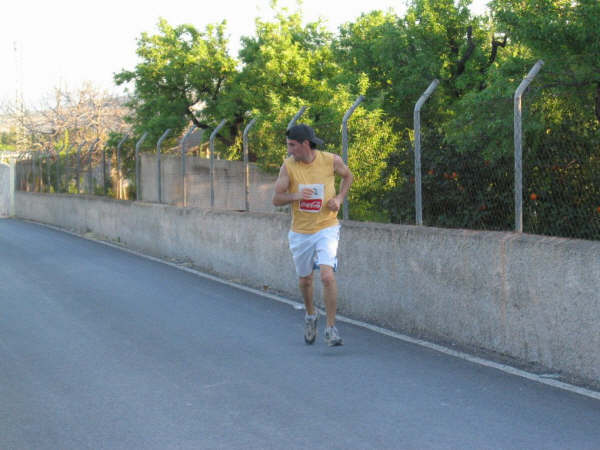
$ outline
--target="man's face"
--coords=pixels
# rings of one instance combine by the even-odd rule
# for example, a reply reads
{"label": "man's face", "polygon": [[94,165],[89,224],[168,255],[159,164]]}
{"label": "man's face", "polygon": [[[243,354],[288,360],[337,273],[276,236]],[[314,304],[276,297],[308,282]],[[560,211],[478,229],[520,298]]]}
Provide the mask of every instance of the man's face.
{"label": "man's face", "polygon": [[306,159],[310,152],[310,144],[308,140],[301,142],[294,140],[286,138],[287,146],[287,150],[289,155],[293,156],[296,161],[302,161]]}

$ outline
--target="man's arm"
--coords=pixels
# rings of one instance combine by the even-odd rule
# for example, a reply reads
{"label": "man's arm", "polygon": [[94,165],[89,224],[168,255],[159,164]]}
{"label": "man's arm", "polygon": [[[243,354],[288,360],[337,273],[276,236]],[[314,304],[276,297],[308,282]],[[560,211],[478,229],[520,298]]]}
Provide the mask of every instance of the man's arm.
{"label": "man's arm", "polygon": [[[273,197],[272,202],[274,206],[283,206],[303,198],[303,193],[289,193],[288,191],[290,183],[289,174],[288,176],[287,170],[285,164],[281,166],[278,178],[275,183],[274,193]],[[310,191],[306,193],[309,197]]]}
{"label": "man's arm", "polygon": [[328,208],[334,211],[338,211],[340,207],[348,193],[353,181],[353,176],[349,168],[345,165],[343,161],[338,155],[334,155],[334,172],[341,177],[341,181],[340,185],[339,192],[336,196],[329,200],[327,204]]}

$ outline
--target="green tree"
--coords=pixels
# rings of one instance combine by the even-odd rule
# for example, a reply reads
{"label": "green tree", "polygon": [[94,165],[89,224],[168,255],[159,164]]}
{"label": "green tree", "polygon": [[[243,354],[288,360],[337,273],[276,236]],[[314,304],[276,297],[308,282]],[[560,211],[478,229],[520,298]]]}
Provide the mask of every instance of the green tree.
{"label": "green tree", "polygon": [[340,153],[342,115],[360,93],[367,98],[350,120],[350,167],[357,176],[351,194],[351,219],[414,222],[414,200],[413,109],[416,101],[435,77],[441,84],[425,106],[422,115],[424,220],[429,225],[501,230],[513,228],[513,149],[512,100],[515,89],[536,60],[545,59],[546,65],[527,93],[524,111],[526,229],[533,232],[586,237],[600,229],[598,203],[600,95],[600,4],[595,0],[531,0],[493,0],[489,17],[474,17],[469,13],[469,0],[412,0],[404,17],[374,10],[341,27],[337,35],[328,32],[320,22],[303,24],[301,11],[276,10],[274,21],[256,20],[256,34],[243,38],[238,63],[225,52],[224,23],[199,34],[191,25],[172,27],[161,20],[157,36],[142,35],[137,48],[142,61],[134,70],[115,75],[118,83],[135,82],[131,105],[136,113],[131,118],[138,133],[147,129],[155,140],[168,127],[177,136],[190,121],[203,129],[211,129],[223,118],[229,120],[218,149],[222,156],[233,159],[241,156],[241,134],[250,117],[259,119],[251,134],[250,158],[268,169],[276,170],[285,156],[284,133],[289,121],[302,105],[309,108],[300,121],[312,125],[327,144],[325,150]]}
{"label": "green tree", "polygon": [[302,106],[308,106],[309,110],[301,120],[325,126],[333,121],[331,103],[336,91],[330,81],[339,73],[339,67],[331,56],[330,44],[332,35],[326,31],[320,22],[303,25],[301,11],[290,14],[284,9],[277,12],[274,22],[268,22],[257,19],[255,36],[243,38],[240,54],[242,69],[231,87],[225,107],[234,104],[240,111],[249,111],[251,115],[260,120],[253,134],[253,158],[265,167],[280,165],[285,152],[284,132],[289,121]]}
{"label": "green tree", "polygon": [[386,208],[391,221],[414,223],[414,157],[412,149],[413,108],[418,98],[433,79],[437,78],[442,82],[422,113],[423,139],[423,183],[426,224],[460,226],[468,223],[481,223],[487,208],[487,203],[473,192],[486,190],[471,183],[457,183],[458,174],[474,173],[483,159],[478,149],[470,148],[468,154],[461,153],[458,147],[446,139],[445,125],[454,117],[457,104],[471,92],[483,89],[488,70],[496,59],[498,47],[505,43],[489,39],[485,22],[470,15],[466,0],[455,5],[451,0],[416,0],[410,4],[406,16],[402,18],[390,13],[374,12],[361,16],[356,22],[347,24],[340,29],[340,37],[335,47],[345,69],[357,79],[366,77],[368,86],[367,95],[377,100],[397,136],[397,149],[389,154],[380,174],[379,189],[374,191],[380,195],[379,203]]}
{"label": "green tree", "polygon": [[524,226],[526,231],[543,234],[600,239],[600,213],[598,209],[600,193],[600,53],[600,3],[594,0],[571,2],[559,0],[536,0],[529,2],[519,2],[512,0],[495,0],[491,5],[497,28],[507,32],[514,46],[524,50],[510,54],[508,60],[498,69],[504,78],[520,80],[537,59],[543,59],[546,63],[526,96],[524,135]]}
{"label": "green tree", "polygon": [[[289,14],[284,10],[279,12],[273,22],[256,21],[256,36],[244,38],[240,58],[243,64],[242,70],[233,86],[232,97],[241,101],[242,107],[260,120],[252,134],[256,160],[264,167],[277,170],[286,156],[284,134],[287,124],[295,113],[303,106],[309,106],[299,122],[311,124],[326,143],[324,150],[341,154],[341,124],[344,113],[352,104],[358,95],[366,92],[368,81],[364,75],[353,76],[341,66],[334,48],[334,36],[319,22],[302,25],[301,11]],[[387,214],[375,203],[381,189],[380,176],[386,156],[395,148],[396,140],[377,99],[369,99],[354,114],[349,124],[350,135],[349,164],[356,176],[354,186],[350,194],[350,218],[362,220],[389,220]]]}
{"label": "green tree", "polygon": [[11,127],[8,131],[4,131],[0,132],[0,147],[5,150],[14,150],[16,147],[16,142],[17,134],[15,128]]}
{"label": "green tree", "polygon": [[125,70],[115,75],[115,82],[119,85],[131,82],[135,85],[128,105],[135,113],[128,119],[134,126],[136,134],[140,135],[145,131],[149,131],[148,142],[155,142],[167,128],[173,129],[172,136],[178,136],[185,127],[191,122],[201,129],[215,128],[216,120],[210,112],[214,110],[220,99],[225,85],[235,73],[236,61],[228,55],[225,34],[225,22],[218,25],[209,25],[203,33],[191,25],[170,26],[165,19],[160,19],[158,25],[159,33],[154,35],[143,33],[138,42],[137,53],[141,61],[132,71]]}

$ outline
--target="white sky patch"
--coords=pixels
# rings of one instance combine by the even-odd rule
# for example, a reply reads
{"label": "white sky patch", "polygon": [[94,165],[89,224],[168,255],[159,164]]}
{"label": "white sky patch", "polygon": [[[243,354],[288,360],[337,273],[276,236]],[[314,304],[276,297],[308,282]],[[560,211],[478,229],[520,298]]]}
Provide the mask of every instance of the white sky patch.
{"label": "white sky patch", "polygon": [[[237,56],[241,36],[254,35],[256,17],[271,19],[270,0],[242,1],[238,0],[199,1],[177,0],[141,0],[92,2],[88,0],[33,0],[26,2],[5,2],[0,19],[0,60],[4,62],[0,75],[0,105],[4,102],[14,102],[18,90],[22,91],[27,106],[35,106],[56,87],[61,85],[73,89],[80,87],[85,81],[90,81],[97,87],[114,92],[121,92],[113,83],[113,75],[124,69],[134,69],[136,62],[136,40],[144,32],[155,33],[159,17],[164,17],[172,26],[188,22],[202,31],[207,24],[226,20],[232,56]],[[356,19],[362,13],[374,10],[392,10],[401,16],[405,11],[405,2],[401,0],[304,0],[302,6],[305,22],[311,22],[321,18],[325,20],[328,28],[334,32],[342,24]],[[472,8],[474,13],[481,14],[488,0],[474,0]],[[296,11],[296,0],[280,0],[277,5]]]}

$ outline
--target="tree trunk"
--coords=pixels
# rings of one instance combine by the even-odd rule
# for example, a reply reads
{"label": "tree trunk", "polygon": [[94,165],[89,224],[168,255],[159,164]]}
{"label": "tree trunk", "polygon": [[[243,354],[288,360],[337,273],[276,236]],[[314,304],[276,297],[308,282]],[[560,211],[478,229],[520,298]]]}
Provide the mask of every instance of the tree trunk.
{"label": "tree trunk", "polygon": [[467,44],[468,42],[467,48],[463,57],[458,63],[456,73],[457,77],[461,75],[465,70],[467,61],[470,59],[475,49],[475,44],[472,38],[472,28],[470,25],[467,30]]}

